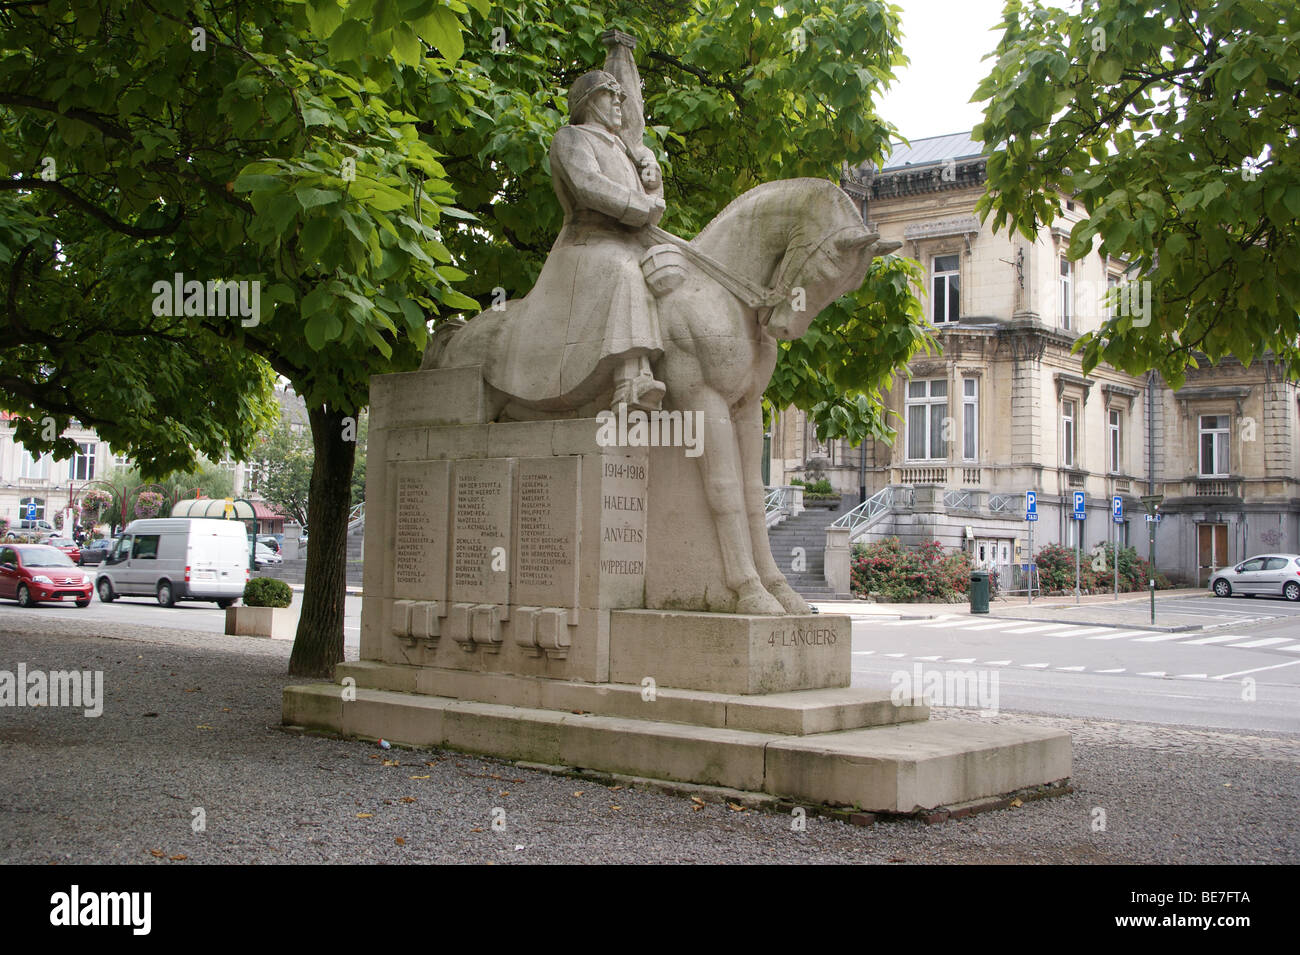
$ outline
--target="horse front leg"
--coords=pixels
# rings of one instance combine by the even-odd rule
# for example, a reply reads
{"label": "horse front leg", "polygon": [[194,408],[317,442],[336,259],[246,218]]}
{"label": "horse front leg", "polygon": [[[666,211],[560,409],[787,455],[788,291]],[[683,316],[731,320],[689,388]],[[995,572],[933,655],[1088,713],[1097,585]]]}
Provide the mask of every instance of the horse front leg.
{"label": "horse front leg", "polygon": [[761,394],[751,396],[738,407],[735,418],[745,505],[756,570],[765,589],[791,614],[807,614],[812,612],[806,600],[793,589],[776,563],[772,554],[767,529],[765,503],[766,491],[762,481],[763,431],[762,427]]}
{"label": "horse front leg", "polygon": [[725,401],[713,389],[701,388],[689,401],[680,403],[681,407],[699,409],[702,413],[705,439],[699,461],[707,501],[716,529],[726,585],[737,594],[737,614],[781,615],[787,610],[765,587],[755,566],[740,452],[730,410]]}

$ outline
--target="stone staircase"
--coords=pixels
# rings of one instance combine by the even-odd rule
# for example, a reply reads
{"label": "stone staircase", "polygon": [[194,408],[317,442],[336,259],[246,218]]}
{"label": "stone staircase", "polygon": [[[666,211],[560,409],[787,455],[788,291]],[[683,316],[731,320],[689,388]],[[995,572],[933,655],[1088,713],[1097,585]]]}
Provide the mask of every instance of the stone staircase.
{"label": "stone staircase", "polygon": [[[846,598],[851,595],[834,593],[825,580],[824,554],[826,543],[825,528],[858,504],[856,495],[845,495],[838,508],[808,507],[800,514],[769,528],[768,533],[774,559],[792,587],[808,600]],[[803,548],[805,565],[802,571],[793,570],[795,547]]]}

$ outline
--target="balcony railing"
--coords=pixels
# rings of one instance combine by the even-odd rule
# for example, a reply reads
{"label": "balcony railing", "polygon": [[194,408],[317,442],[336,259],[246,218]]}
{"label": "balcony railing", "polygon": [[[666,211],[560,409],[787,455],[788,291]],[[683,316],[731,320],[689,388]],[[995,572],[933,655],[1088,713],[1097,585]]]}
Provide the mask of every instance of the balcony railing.
{"label": "balcony railing", "polygon": [[1199,478],[1195,480],[1193,495],[1197,497],[1243,497],[1242,482],[1239,478],[1223,477],[1225,478]]}
{"label": "balcony railing", "polygon": [[947,468],[943,466],[907,466],[900,469],[900,484],[947,484]]}

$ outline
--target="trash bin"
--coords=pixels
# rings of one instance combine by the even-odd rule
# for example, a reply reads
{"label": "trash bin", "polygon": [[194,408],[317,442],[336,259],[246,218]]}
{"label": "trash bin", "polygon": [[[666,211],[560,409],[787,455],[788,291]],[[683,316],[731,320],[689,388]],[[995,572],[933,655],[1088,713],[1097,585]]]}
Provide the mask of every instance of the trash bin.
{"label": "trash bin", "polygon": [[970,577],[970,607],[972,613],[988,613],[990,592],[989,581],[989,572],[982,570],[972,570]]}

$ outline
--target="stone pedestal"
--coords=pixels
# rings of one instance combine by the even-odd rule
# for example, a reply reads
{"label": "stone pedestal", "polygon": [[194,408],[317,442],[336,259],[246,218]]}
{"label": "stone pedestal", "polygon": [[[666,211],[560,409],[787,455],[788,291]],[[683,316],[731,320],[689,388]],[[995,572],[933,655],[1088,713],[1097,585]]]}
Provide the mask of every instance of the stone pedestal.
{"label": "stone pedestal", "polygon": [[595,418],[506,423],[486,421],[487,398],[478,368],[452,368],[376,377],[371,391],[361,663],[339,665],[336,676],[353,686],[288,686],[283,699],[284,723],[339,734],[463,750],[534,762],[745,789],[790,798],[906,813],[1059,781],[1070,775],[1070,738],[1059,732],[952,723],[930,724],[926,707],[851,688],[851,621],[837,616],[750,616],[723,612],[735,598],[722,584],[718,547],[685,553],[679,542],[712,525],[695,463],[679,449],[603,446]]}

